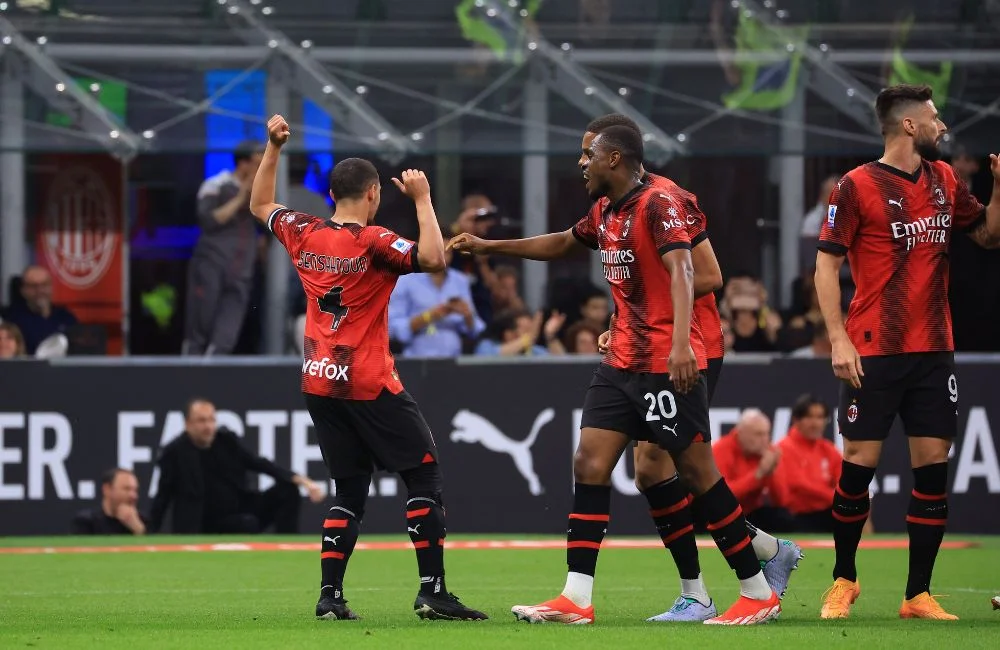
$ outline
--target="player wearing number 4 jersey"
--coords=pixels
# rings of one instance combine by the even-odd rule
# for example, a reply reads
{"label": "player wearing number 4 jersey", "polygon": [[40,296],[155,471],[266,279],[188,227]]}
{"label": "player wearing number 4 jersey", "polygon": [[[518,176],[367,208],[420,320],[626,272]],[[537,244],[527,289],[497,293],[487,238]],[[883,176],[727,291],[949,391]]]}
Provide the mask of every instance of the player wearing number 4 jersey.
{"label": "player wearing number 4 jersey", "polygon": [[487,615],[466,607],[445,588],[443,555],[446,527],[437,450],[430,431],[413,398],[403,389],[388,347],[387,305],[399,274],[445,269],[444,245],[430,197],[430,189],[423,172],[408,170],[392,182],[415,202],[420,232],[418,243],[372,224],[381,199],[378,173],[370,162],[352,157],[338,163],[330,174],[330,193],[336,204],[336,214],[327,219],[300,213],[275,203],[275,177],[280,151],[290,135],[284,118],[275,115],[268,123],[269,142],[252,187],[251,210],[285,247],[296,266],[308,299],[301,386],[327,468],[336,485],[336,497],[323,526],[321,559],[322,583],[315,616],[326,619],[357,619],[343,595],[344,573],[358,537],[373,471],[377,468],[400,474],[407,488],[406,523],[416,553],[421,585],[413,608],[420,618],[452,620],[483,620]]}
{"label": "player wearing number 4 jersey", "polygon": [[[670,452],[687,487],[694,493],[687,524],[678,527],[678,534],[691,534],[690,513],[704,521],[741,582],[741,598],[722,615],[705,622],[715,624],[751,624],[769,621],[780,613],[780,601],[766,581],[753,550],[742,511],[714,464],[709,437],[707,387],[703,372],[707,366],[702,334],[692,318],[693,299],[691,241],[672,195],[642,181],[643,136],[635,129],[618,125],[603,130],[595,136],[580,161],[589,195],[596,201],[589,215],[569,231],[514,241],[484,241],[466,234],[456,237],[449,245],[462,252],[507,255],[544,260],[562,257],[579,245],[598,246],[615,303],[614,345],[597,371],[585,398],[581,436],[574,463],[575,495],[568,526],[567,555],[569,574],[561,596],[534,606],[516,606],[511,610],[518,618],[532,622],[593,623],[594,617],[591,595],[598,553],[610,519],[610,474],[631,439],[653,442]],[[675,510],[687,508],[686,498]]]}
{"label": "player wearing number 4 jersey", "polygon": [[[832,508],[836,554],[832,587],[826,592],[821,618],[846,618],[860,593],[855,558],[862,530],[869,511],[868,486],[874,475],[883,444],[898,413],[908,438],[915,482],[906,519],[909,538],[909,573],[900,617],[954,620],[930,594],[931,575],[947,521],[948,454],[957,432],[958,389],[954,371],[952,334],[947,292],[949,242],[955,228],[965,232],[984,248],[1000,247],[1000,159],[992,154],[993,194],[988,209],[979,204],[950,166],[940,161],[938,142],[947,130],[935,110],[930,87],[901,85],[884,89],[877,98],[876,109],[885,139],[885,151],[881,160],[856,168],[843,177],[830,197],[828,215],[818,242],[816,288],[833,347],[832,362],[835,375],[843,381],[839,411],[840,430],[845,439],[843,467]],[[840,309],[839,271],[846,254],[857,289],[845,326]]]}

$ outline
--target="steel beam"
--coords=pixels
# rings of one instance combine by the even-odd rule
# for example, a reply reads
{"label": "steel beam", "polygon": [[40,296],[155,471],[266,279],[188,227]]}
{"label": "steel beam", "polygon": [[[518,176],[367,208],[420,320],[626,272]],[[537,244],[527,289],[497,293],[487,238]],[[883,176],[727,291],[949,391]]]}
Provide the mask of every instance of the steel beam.
{"label": "steel beam", "polygon": [[329,72],[311,52],[312,46],[308,41],[294,42],[282,32],[267,25],[265,20],[251,4],[242,0],[220,0],[220,9],[228,23],[247,44],[278,53],[284,65],[280,70],[284,82],[325,110],[334,120],[334,124],[355,136],[389,162],[396,164],[407,155],[418,151],[415,141],[403,134],[373,109],[355,89],[349,87]]}
{"label": "steel beam", "polygon": [[[80,63],[104,63],[204,65],[208,66],[252,64],[270,51],[267,45],[191,45],[54,43],[46,45],[46,52],[55,59]],[[317,62],[327,64],[395,64],[402,67],[500,62],[499,58],[489,50],[461,47],[424,48],[410,47],[312,47],[308,55]],[[777,62],[783,60],[783,56],[765,52],[718,52],[713,49],[668,49],[644,51],[638,58],[635,50],[589,48],[572,50],[571,59],[579,64],[635,68],[662,67],[716,67],[722,62]],[[965,65],[1000,65],[1000,49],[965,49],[949,50],[915,49],[903,51],[907,61],[917,64],[933,64],[948,61]],[[831,50],[824,54],[828,62],[843,65],[882,65],[887,54],[884,49]]]}
{"label": "steel beam", "polygon": [[[686,152],[683,145],[630,105],[618,91],[609,89],[571,56],[572,48],[568,43],[557,47],[537,33],[526,37],[528,50],[536,70],[540,67],[545,72],[543,79],[551,89],[591,118],[610,112],[621,113],[633,119],[640,126],[645,143],[645,158],[657,166],[662,166],[675,156]],[[519,31],[524,29],[523,21],[506,2],[495,0],[481,0],[488,17],[495,21],[497,26],[510,31]]]}
{"label": "steel beam", "polygon": [[71,75],[61,69],[45,48],[46,41],[44,36],[32,41],[23,36],[7,18],[0,16],[0,50],[6,58],[13,54],[18,60],[18,64],[12,67],[22,82],[43,98],[54,108],[72,117],[75,124],[117,158],[128,161],[135,157],[146,146],[146,141],[131,130],[109,111],[90,93],[79,87]]}

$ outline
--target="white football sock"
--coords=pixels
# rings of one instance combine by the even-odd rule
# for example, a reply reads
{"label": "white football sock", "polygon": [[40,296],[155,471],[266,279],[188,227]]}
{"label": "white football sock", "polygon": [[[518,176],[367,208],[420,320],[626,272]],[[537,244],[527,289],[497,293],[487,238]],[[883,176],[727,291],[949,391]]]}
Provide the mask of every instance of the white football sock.
{"label": "white football sock", "polygon": [[766,600],[771,597],[772,591],[762,572],[759,572],[750,578],[744,580],[740,580],[740,591],[741,595],[756,600]]}
{"label": "white football sock", "polygon": [[565,586],[562,595],[570,600],[579,607],[584,608],[591,606],[594,577],[585,574],[573,572],[568,572]]}
{"label": "white football sock", "polygon": [[751,541],[752,546],[759,561],[768,562],[777,555],[779,549],[778,542],[776,538],[757,528],[756,534]]}
{"label": "white football sock", "polygon": [[698,578],[691,580],[681,579],[681,597],[695,600],[707,607],[711,604],[711,599],[708,594],[701,573],[699,573]]}

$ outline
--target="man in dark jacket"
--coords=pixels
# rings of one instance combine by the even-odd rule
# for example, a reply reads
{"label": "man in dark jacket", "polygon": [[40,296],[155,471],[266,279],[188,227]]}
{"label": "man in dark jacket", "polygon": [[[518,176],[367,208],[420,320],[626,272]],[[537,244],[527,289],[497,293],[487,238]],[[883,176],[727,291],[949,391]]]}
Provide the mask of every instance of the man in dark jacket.
{"label": "man in dark jacket", "polygon": [[[259,533],[273,524],[275,533],[298,533],[298,515],[301,502],[298,487],[306,488],[312,502],[321,502],[325,496],[319,486],[308,478],[279,467],[272,462],[247,450],[236,435],[230,431],[216,428],[215,406],[207,400],[197,399],[190,401],[185,412],[185,433],[164,447],[157,462],[160,472],[159,486],[151,510],[149,528],[154,532],[160,530],[168,506],[173,503],[173,533]],[[248,472],[264,473],[274,478],[277,483],[264,493],[253,490],[248,483]]]}

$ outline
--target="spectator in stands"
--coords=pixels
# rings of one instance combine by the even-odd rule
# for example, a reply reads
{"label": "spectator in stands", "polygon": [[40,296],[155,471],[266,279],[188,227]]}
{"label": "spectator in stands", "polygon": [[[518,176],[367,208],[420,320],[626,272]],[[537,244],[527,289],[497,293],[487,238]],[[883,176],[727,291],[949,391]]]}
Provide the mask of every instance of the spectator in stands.
{"label": "spectator in stands", "polygon": [[[541,312],[536,312],[533,317],[527,310],[514,310],[499,314],[489,328],[490,335],[479,343],[475,351],[476,356],[545,356],[550,354],[561,355],[567,353],[557,335],[566,317],[556,311],[545,321]],[[536,343],[540,335],[544,335],[545,347]]]}
{"label": "spectator in stands", "polygon": [[[173,532],[186,534],[259,533],[273,524],[275,533],[298,533],[298,515],[301,503],[298,487],[305,488],[314,504],[321,502],[325,496],[319,486],[308,478],[285,469],[247,450],[237,435],[225,429],[216,429],[215,406],[206,399],[195,399],[189,402],[185,410],[185,432],[162,449],[157,464],[161,472],[158,489],[150,512],[150,531],[159,531],[168,508],[173,503]],[[275,479],[277,484],[262,493],[251,488],[247,479],[250,472],[265,474]]]}
{"label": "spectator in stands", "polygon": [[[491,286],[496,280],[492,267],[492,259],[486,256],[455,255],[450,264],[453,268],[465,274],[470,280],[473,303],[477,313],[486,323],[492,322],[493,314],[493,300]],[[466,232],[484,238],[489,230],[496,222],[497,209],[486,195],[477,193],[468,195],[462,199],[461,212],[451,227],[452,236]]]}
{"label": "spectator in stands", "polygon": [[21,282],[21,295],[24,301],[13,303],[0,315],[4,321],[12,323],[17,326],[23,336],[26,353],[33,356],[40,342],[57,333],[66,334],[67,330],[78,322],[76,317],[66,308],[53,305],[52,300],[53,287],[51,273],[42,266],[28,266],[22,275]]}
{"label": "spectator in stands", "polygon": [[262,156],[261,143],[249,141],[240,145],[234,155],[236,169],[223,171],[203,181],[197,196],[197,213],[201,234],[193,252],[188,271],[185,334],[182,354],[193,355],[230,354],[237,345],[246,315],[251,292],[258,249],[256,222],[249,208],[250,189]]}
{"label": "spectator in stands", "polygon": [[832,357],[832,345],[830,341],[826,327],[825,322],[821,321],[817,324],[812,326],[812,341],[810,345],[796,349],[789,355],[794,358],[821,358],[828,359]]}
{"label": "spectator in stands", "polygon": [[831,511],[835,489],[839,481],[843,458],[833,443],[823,437],[824,431],[830,421],[830,414],[827,405],[812,395],[803,395],[795,403],[792,410],[792,424],[787,435],[778,445],[782,459],[773,475],[773,481],[781,486],[782,504],[792,515],[793,528],[794,532],[832,532],[833,523]]}
{"label": "spectator in stands", "polygon": [[26,356],[26,349],[24,339],[16,324],[4,322],[0,322],[0,360],[9,359]]}
{"label": "spectator in stands", "polygon": [[581,321],[593,328],[603,332],[608,329],[609,325],[610,309],[609,299],[605,291],[594,288],[584,296],[579,308]]}
{"label": "spectator in stands", "polygon": [[72,522],[72,535],[109,535],[113,534],[132,535],[142,535],[146,533],[146,523],[137,508],[139,489],[139,483],[134,473],[128,470],[118,468],[107,471],[103,476],[101,483],[101,503],[99,508],[88,509],[78,513]]}
{"label": "spectator in stands", "polygon": [[604,329],[595,328],[589,321],[581,320],[568,328],[563,338],[563,344],[568,354],[598,354],[598,340]]}
{"label": "spectator in stands", "polygon": [[526,309],[525,304],[520,295],[518,284],[520,279],[520,275],[517,269],[512,266],[501,265],[496,268],[492,278],[487,279],[492,297],[493,314],[511,310],[519,311]]}
{"label": "spectator in stands", "polygon": [[957,143],[952,148],[952,158],[951,165],[955,171],[957,176],[967,184],[971,190],[973,183],[973,178],[980,169],[980,163],[978,159],[969,153],[966,147],[963,144]]}
{"label": "spectator in stands", "polygon": [[759,409],[746,409],[742,414],[735,428],[712,446],[717,466],[739,502],[749,522],[770,531],[783,532],[790,529],[790,514],[779,505],[782,501],[781,486],[774,481],[774,472],[783,460],[780,450],[771,445],[771,421]]}
{"label": "spectator in stands", "polygon": [[[404,346],[402,357],[456,357],[463,353],[465,341],[470,341],[480,335],[486,327],[474,309],[468,276],[447,265],[444,272],[413,274],[400,277],[391,297],[389,305],[389,325],[392,338]],[[450,265],[452,253],[448,250],[446,258]]]}
{"label": "spectator in stands", "polygon": [[829,176],[821,182],[816,204],[803,218],[801,229],[801,237],[811,240],[810,244],[814,250],[823,223],[827,217],[829,206],[829,198],[840,179],[836,176]]}
{"label": "spectator in stands", "polygon": [[749,296],[736,296],[729,300],[728,305],[732,320],[732,327],[734,338],[733,350],[737,352],[768,352],[774,350],[777,332],[774,328],[768,325],[761,326],[763,305],[757,298]]}

